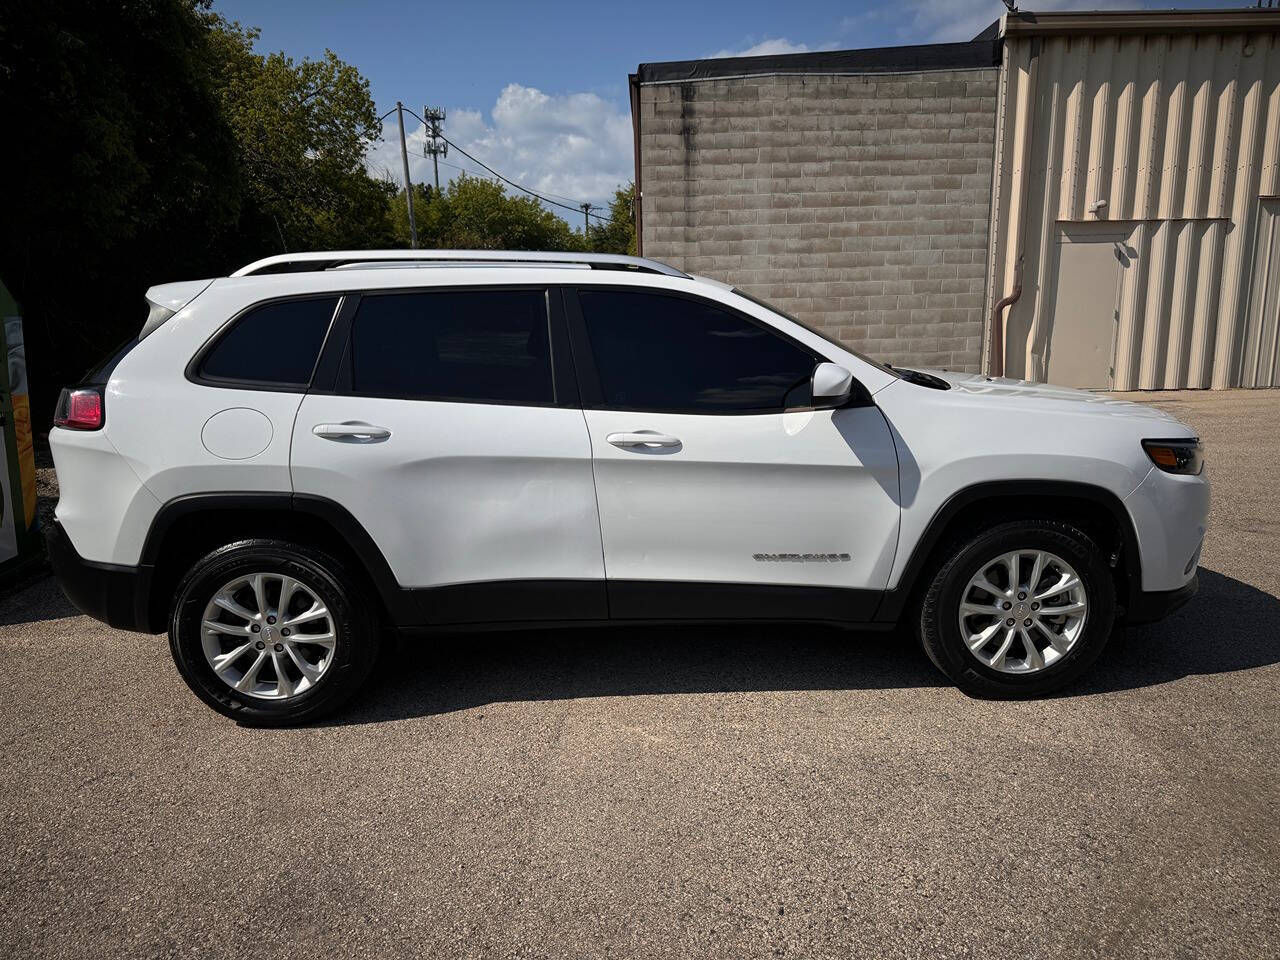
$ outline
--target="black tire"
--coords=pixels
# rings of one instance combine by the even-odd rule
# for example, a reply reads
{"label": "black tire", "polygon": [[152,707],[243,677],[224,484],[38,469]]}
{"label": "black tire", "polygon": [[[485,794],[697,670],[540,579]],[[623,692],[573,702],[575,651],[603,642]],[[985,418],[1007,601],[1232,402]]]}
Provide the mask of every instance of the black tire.
{"label": "black tire", "polygon": [[[338,708],[363,686],[379,658],[380,636],[376,612],[362,584],[333,557],[310,547],[278,540],[252,539],[221,546],[195,563],[178,586],[170,618],[169,638],[172,657],[182,677],[197,696],[215,710],[247,726],[279,726],[301,724],[321,718]],[[327,607],[332,619],[335,637],[332,661],[312,687],[282,701],[262,699],[238,692],[215,673],[203,650],[201,624],[206,606],[218,590],[238,576],[261,572],[285,574],[300,581]]]}
{"label": "black tire", "polygon": [[[953,541],[939,553],[941,560],[922,600],[919,621],[919,638],[927,657],[963,691],[975,697],[1010,699],[1042,696],[1077,680],[1100,656],[1112,633],[1115,615],[1115,587],[1105,554],[1087,533],[1068,523],[1039,519],[1008,521]],[[1035,673],[1015,674],[998,671],[979,661],[966,647],[958,621],[959,607],[970,581],[982,563],[1014,550],[1040,550],[1052,552],[1074,568],[1084,588],[1088,608],[1081,633],[1066,654]]]}

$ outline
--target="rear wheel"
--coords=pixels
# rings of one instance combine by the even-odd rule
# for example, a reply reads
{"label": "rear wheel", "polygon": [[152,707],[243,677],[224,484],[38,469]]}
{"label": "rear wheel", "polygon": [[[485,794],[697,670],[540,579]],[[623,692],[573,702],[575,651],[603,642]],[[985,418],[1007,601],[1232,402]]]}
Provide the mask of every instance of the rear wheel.
{"label": "rear wheel", "polygon": [[1086,533],[1072,525],[1048,520],[1023,520],[1004,523],[952,543],[927,590],[920,613],[919,636],[928,657],[962,689],[976,696],[1027,697],[1045,694],[1075,680],[1097,659],[1111,635],[1115,612],[1115,590],[1104,553]]}
{"label": "rear wheel", "polygon": [[362,686],[377,659],[378,625],[366,595],[336,559],[309,547],[273,540],[246,540],[217,549],[197,562],[179,585],[170,623],[170,646],[178,670],[192,690],[216,711],[250,725],[278,725],[308,722],[335,710]]}

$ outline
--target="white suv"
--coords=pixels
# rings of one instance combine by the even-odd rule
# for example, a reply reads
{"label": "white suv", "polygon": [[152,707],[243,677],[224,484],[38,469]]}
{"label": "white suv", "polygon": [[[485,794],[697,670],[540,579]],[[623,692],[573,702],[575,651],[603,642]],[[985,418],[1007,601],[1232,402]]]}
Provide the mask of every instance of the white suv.
{"label": "white suv", "polygon": [[601,255],[389,251],[315,253],[267,258],[220,279],[162,285],[147,292],[152,310],[138,337],[60,400],[51,441],[62,493],[48,536],[51,559],[67,594],[83,611],[123,629],[167,633],[183,679],[212,708],[250,724],[304,722],[336,707],[366,680],[385,636],[456,628],[639,621],[826,621],[870,630],[912,624],[932,662],[966,691],[987,696],[1036,696],[1075,679],[1099,656],[1117,620],[1154,620],[1192,596],[1210,497],[1199,444],[1191,429],[1157,410],[1078,391],[968,375],[895,369],[870,361],[739,290],[644,259]]}

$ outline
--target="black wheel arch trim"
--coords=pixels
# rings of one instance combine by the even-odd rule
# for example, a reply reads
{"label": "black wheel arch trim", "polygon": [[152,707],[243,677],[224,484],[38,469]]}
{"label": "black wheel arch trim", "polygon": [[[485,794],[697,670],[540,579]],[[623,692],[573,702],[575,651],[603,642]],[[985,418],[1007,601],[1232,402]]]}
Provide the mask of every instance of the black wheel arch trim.
{"label": "black wheel arch trim", "polygon": [[1131,517],[1118,496],[1106,488],[1079,481],[1039,480],[981,481],[953,493],[936,512],[915,545],[896,587],[886,590],[875,617],[878,622],[899,620],[950,524],[965,509],[981,501],[1018,498],[1062,498],[1088,501],[1105,508],[1116,522],[1121,538],[1119,563],[1123,565],[1127,577],[1128,595],[1117,595],[1119,606],[1128,607],[1141,590],[1141,561],[1136,533]]}
{"label": "black wheel arch trim", "polygon": [[154,566],[162,550],[169,532],[177,521],[192,514],[230,510],[265,510],[288,511],[311,515],[328,524],[353,551],[371,578],[388,614],[394,622],[412,623],[417,619],[417,607],[410,592],[400,586],[385,557],[372,538],[355,517],[338,503],[323,497],[281,491],[256,493],[206,492],[180,496],[165,503],[156,514],[143,547],[140,564]]}

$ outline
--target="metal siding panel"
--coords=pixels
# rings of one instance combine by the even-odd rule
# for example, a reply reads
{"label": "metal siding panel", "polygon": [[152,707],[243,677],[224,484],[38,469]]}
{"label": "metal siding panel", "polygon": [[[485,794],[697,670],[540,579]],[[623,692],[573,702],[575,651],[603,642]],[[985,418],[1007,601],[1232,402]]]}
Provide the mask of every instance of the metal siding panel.
{"label": "metal siding panel", "polygon": [[1236,144],[1236,131],[1240,68],[1243,37],[1223,38],[1222,55],[1217,58],[1213,89],[1216,97],[1210,193],[1207,216],[1219,218],[1229,216],[1229,196],[1235,168],[1234,151]]}
{"label": "metal siding panel", "polygon": [[1064,220],[1078,219],[1077,210],[1081,191],[1082,167],[1088,151],[1082,151],[1083,132],[1086,127],[1089,99],[1087,94],[1089,37],[1068,43],[1069,54],[1064,65],[1064,81],[1068,78],[1064,134],[1063,143],[1063,187],[1058,206],[1058,218]]}
{"label": "metal siding panel", "polygon": [[1185,359],[1187,335],[1193,324],[1190,314],[1193,307],[1196,274],[1188,266],[1193,262],[1192,249],[1196,233],[1196,221],[1184,220],[1177,222],[1174,228],[1176,238],[1173,245],[1174,255],[1170,295],[1170,308],[1163,371],[1158,382],[1160,386],[1182,383],[1185,369]]}
{"label": "metal siding panel", "polygon": [[1112,168],[1111,187],[1109,201],[1110,215],[1116,218],[1135,219],[1132,204],[1135,193],[1135,177],[1138,161],[1135,139],[1139,134],[1139,125],[1142,115],[1142,104],[1138,89],[1139,62],[1143,46],[1143,39],[1130,37],[1119,39],[1117,53],[1117,75],[1123,74],[1117,91],[1112,91],[1116,99],[1114,147],[1110,161]]}
{"label": "metal siding panel", "polygon": [[1190,388],[1207,388],[1210,384],[1213,341],[1217,319],[1217,308],[1220,295],[1221,266],[1226,224],[1221,220],[1209,221],[1200,244],[1196,301],[1193,312],[1193,328],[1191,332],[1189,361],[1185,378],[1181,385]]}
{"label": "metal siding panel", "polygon": [[1196,38],[1190,72],[1192,78],[1189,85],[1190,105],[1188,120],[1188,150],[1185,180],[1185,192],[1181,205],[1181,216],[1190,218],[1207,216],[1208,182],[1211,178],[1210,144],[1211,100],[1215,59],[1206,47],[1218,47],[1218,38],[1210,36],[1206,38]]}
{"label": "metal siding panel", "polygon": [[1185,168],[1188,145],[1189,127],[1187,123],[1189,72],[1191,61],[1190,51],[1193,37],[1178,37],[1173,41],[1166,69],[1169,90],[1166,116],[1163,157],[1159,183],[1159,199],[1154,216],[1165,220],[1182,215],[1181,195],[1185,182]]}
{"label": "metal siding panel", "polygon": [[1163,118],[1163,81],[1164,63],[1168,50],[1168,42],[1164,38],[1144,39],[1143,115],[1140,139],[1134,144],[1139,153],[1136,195],[1133,216],[1138,219],[1147,219],[1152,215],[1157,197],[1164,129]]}
{"label": "metal siding panel", "polygon": [[1171,293],[1168,282],[1170,267],[1170,251],[1175,243],[1173,221],[1161,220],[1156,224],[1145,272],[1146,297],[1144,314],[1142,318],[1143,344],[1138,385],[1139,389],[1157,389],[1160,385],[1164,354],[1167,343],[1166,329]]}
{"label": "metal siding panel", "polygon": [[1241,385],[1248,387],[1267,387],[1276,385],[1276,363],[1280,333],[1280,306],[1276,303],[1280,292],[1280,202],[1269,199],[1261,201],[1253,263],[1251,291],[1243,348],[1241,368]]}
{"label": "metal siding panel", "polygon": [[1137,269],[1128,271],[1120,302],[1117,337],[1115,385],[1118,390],[1135,390],[1138,384],[1143,338],[1143,328],[1142,319],[1146,300],[1145,265],[1150,256],[1152,228],[1151,222],[1138,222],[1132,242],[1136,253]]}
{"label": "metal siding panel", "polygon": [[[1055,281],[1052,251],[1059,222],[1102,219],[1133,221],[1136,259],[1120,298],[1115,377],[1117,388],[1223,387],[1239,383],[1246,335],[1258,382],[1275,380],[1280,329],[1247,327],[1259,195],[1280,195],[1280,50],[1275,33],[1100,37],[1043,36],[1035,98],[1026,95],[1029,40],[1016,34],[1006,38],[1006,100],[997,122],[1007,161],[994,184],[998,206],[992,225],[992,300],[1007,291],[1019,252],[1025,255],[1026,294],[1009,313],[1009,373],[1042,377],[1047,297]],[[1017,209],[1024,175],[1031,178],[1025,207]],[[1096,219],[1087,209],[1098,198],[1109,202]],[[1032,162],[1017,162],[1025,145]],[[1035,99],[1034,130],[1029,104]]]}
{"label": "metal siding panel", "polygon": [[1268,138],[1280,137],[1280,127],[1267,111],[1267,88],[1280,73],[1275,66],[1273,38],[1253,38],[1254,54],[1243,58],[1238,84],[1243,91],[1231,210],[1231,229],[1226,239],[1219,306],[1210,384],[1215,390],[1240,385],[1239,370],[1236,359],[1247,307],[1249,266],[1255,228],[1259,174]]}
{"label": "metal siding panel", "polygon": [[[1085,190],[1081,200],[1082,210],[1077,213],[1081,218],[1088,213],[1090,206],[1100,200],[1109,200],[1111,174],[1114,152],[1114,136],[1112,123],[1115,117],[1112,101],[1113,86],[1112,79],[1115,45],[1114,38],[1101,37],[1094,40],[1094,50],[1089,62],[1091,80],[1089,86],[1089,101],[1090,121],[1088,129],[1088,141],[1083,151],[1088,158]],[[1114,213],[1108,210],[1104,218],[1114,217]]]}

